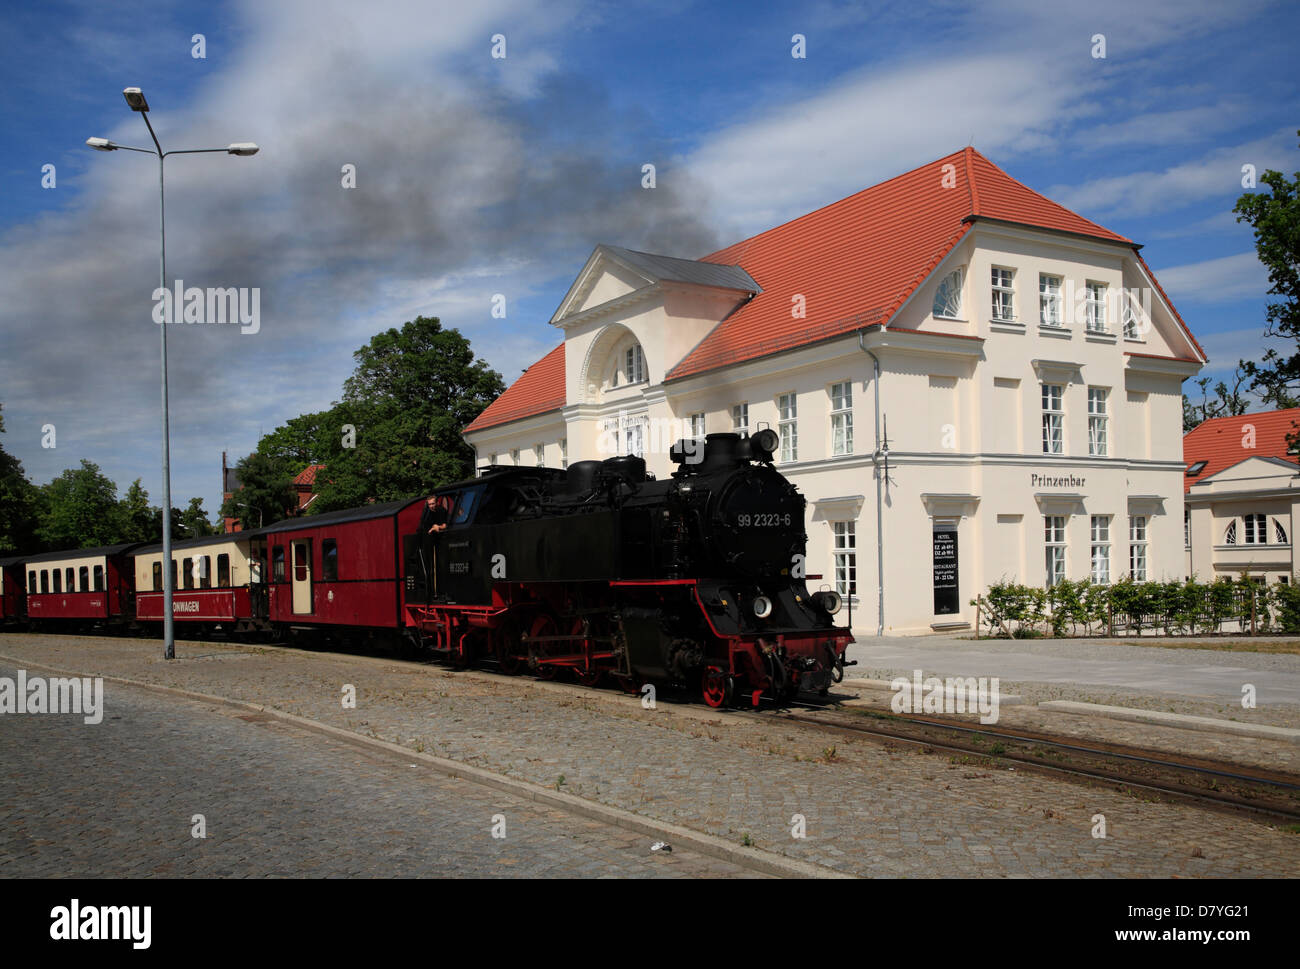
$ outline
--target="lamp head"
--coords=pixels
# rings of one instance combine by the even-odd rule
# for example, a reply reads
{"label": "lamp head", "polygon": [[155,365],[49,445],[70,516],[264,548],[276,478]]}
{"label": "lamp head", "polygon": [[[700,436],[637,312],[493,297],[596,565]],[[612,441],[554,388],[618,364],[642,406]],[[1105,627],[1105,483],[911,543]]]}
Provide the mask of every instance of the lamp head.
{"label": "lamp head", "polygon": [[107,139],[99,137],[91,137],[86,140],[86,145],[96,150],[106,152],[116,150],[116,146]]}
{"label": "lamp head", "polygon": [[228,146],[227,151],[230,154],[240,156],[251,156],[256,154],[259,150],[259,146],[254,143],[249,142],[247,143],[233,143]]}
{"label": "lamp head", "polygon": [[128,105],[133,111],[140,112],[149,112],[149,106],[140,87],[128,87],[123,90],[124,97]]}

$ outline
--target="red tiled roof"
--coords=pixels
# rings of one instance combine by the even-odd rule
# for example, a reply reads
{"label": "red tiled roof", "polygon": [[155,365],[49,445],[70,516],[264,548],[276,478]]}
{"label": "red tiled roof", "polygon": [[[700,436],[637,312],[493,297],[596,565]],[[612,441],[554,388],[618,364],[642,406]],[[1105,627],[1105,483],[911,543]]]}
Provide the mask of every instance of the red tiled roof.
{"label": "red tiled roof", "polygon": [[565,405],[565,349],[563,342],[532,366],[465,428],[465,432],[475,431],[557,409]]}
{"label": "red tiled roof", "polygon": [[309,486],[314,485],[318,472],[324,469],[326,465],[320,464],[314,464],[309,466],[294,477],[293,482],[296,485],[304,485]]}
{"label": "red tiled roof", "polygon": [[[1294,431],[1293,422],[1300,425],[1300,407],[1280,410],[1216,418],[1205,421],[1184,436],[1184,458],[1187,467],[1202,460],[1207,462],[1206,467],[1194,477],[1184,476],[1185,493],[1192,484],[1252,457],[1273,457],[1294,463],[1296,459],[1287,453],[1286,436]],[[1255,447],[1250,449],[1243,446],[1246,424],[1253,425]]]}
{"label": "red tiled roof", "polygon": [[[871,325],[886,324],[978,219],[997,220],[1076,234],[1135,247],[1132,241],[1074,213],[1010,177],[973,148],[966,148],[704,257],[702,261],[743,267],[764,289],[717,326],[664,377],[668,381],[843,335]],[[472,431],[541,413],[565,405],[563,345],[535,364],[465,430]],[[807,314],[805,319],[791,318],[792,296],[803,294]],[[1175,310],[1174,315],[1199,353],[1204,354]]]}
{"label": "red tiled roof", "polygon": [[[886,323],[971,227],[971,216],[1025,224],[1133,245],[1131,241],[1074,213],[1011,178],[973,148],[966,148],[705,257],[705,261],[740,264],[764,289],[711,332],[666,378],[671,380],[849,332],[873,323]],[[807,319],[791,318],[792,296],[805,296]]]}

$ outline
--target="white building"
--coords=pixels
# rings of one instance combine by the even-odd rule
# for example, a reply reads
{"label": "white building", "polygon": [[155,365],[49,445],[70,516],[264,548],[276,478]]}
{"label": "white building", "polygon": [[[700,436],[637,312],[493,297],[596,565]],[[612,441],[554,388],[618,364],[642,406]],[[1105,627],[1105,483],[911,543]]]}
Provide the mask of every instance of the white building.
{"label": "white building", "polygon": [[1181,383],[1205,363],[1205,355],[1152,276],[1135,243],[1076,215],[1015,181],[969,147],[696,261],[597,246],[551,320],[564,342],[525,373],[465,431],[480,464],[552,465],[635,450],[658,476],[672,473],[667,449],[678,436],[773,426],[782,436],[777,463],[808,499],[809,569],[853,598],[855,628],[918,634],[972,623],[971,599],[1001,577],[1039,585],[1059,577],[1182,576],[1185,560],[1178,542],[1182,520]]}
{"label": "white building", "polygon": [[1300,468],[1285,438],[1297,430],[1300,407],[1275,411],[1217,418],[1205,421],[1184,437],[1186,574],[1202,581],[1246,575],[1268,582],[1290,582],[1300,569],[1292,537],[1300,523]]}

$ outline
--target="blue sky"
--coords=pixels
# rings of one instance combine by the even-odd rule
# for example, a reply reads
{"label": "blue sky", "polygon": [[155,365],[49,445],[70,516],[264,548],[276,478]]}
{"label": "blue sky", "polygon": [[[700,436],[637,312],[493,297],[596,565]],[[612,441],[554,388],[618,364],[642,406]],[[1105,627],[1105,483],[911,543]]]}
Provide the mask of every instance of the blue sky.
{"label": "blue sky", "polygon": [[[593,246],[603,242],[693,258],[972,143],[1017,179],[1137,242],[1219,371],[1260,352],[1266,281],[1249,232],[1229,212],[1241,191],[1242,166],[1299,170],[1300,78],[1290,46],[1300,29],[1300,9],[1289,3],[1012,2],[867,4],[384,2],[125,3],[9,3],[0,30],[6,96],[0,210],[0,388],[7,430],[2,442],[40,483],[88,457],[124,489],[135,477],[159,500],[158,331],[150,316],[157,275],[157,164],[145,155],[88,151],[89,135],[142,146],[149,136],[120,96],[125,85],[143,87],[165,149],[259,142],[259,156],[192,155],[168,161],[168,273],[189,285],[259,288],[261,331],[198,324],[171,329],[173,504],[198,494],[216,514],[221,450],[236,460],[285,419],[330,405],[353,366],[352,352],[377,331],[425,313],[461,330],[508,382],[560,340],[547,321]],[[641,189],[641,165],[656,164],[658,187]],[[57,448],[41,448],[42,425],[56,425]],[[507,319],[490,316],[495,293],[507,296]],[[506,59],[491,58],[492,35],[506,36]],[[357,188],[342,188],[342,165],[356,165]],[[791,58],[793,34],[805,34],[807,57]],[[1106,58],[1092,57],[1094,34],[1106,36]],[[43,165],[55,165],[56,186],[42,187]],[[206,58],[193,57],[193,34],[203,34]]]}

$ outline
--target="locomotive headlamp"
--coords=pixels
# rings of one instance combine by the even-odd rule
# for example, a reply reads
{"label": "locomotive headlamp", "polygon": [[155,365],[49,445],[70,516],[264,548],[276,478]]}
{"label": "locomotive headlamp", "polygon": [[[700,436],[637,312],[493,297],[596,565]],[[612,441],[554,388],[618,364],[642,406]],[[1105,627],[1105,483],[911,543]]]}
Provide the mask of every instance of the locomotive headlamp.
{"label": "locomotive headlamp", "polygon": [[755,616],[761,619],[766,618],[772,613],[772,604],[771,600],[764,596],[760,595],[753,600],[753,609]]}
{"label": "locomotive headlamp", "polygon": [[765,428],[750,436],[750,445],[755,457],[760,460],[770,460],[779,446],[779,437],[776,431],[770,428]]}
{"label": "locomotive headlamp", "polygon": [[816,593],[813,597],[819,606],[831,615],[835,615],[841,610],[843,603],[841,595],[837,592],[831,591],[823,591]]}

